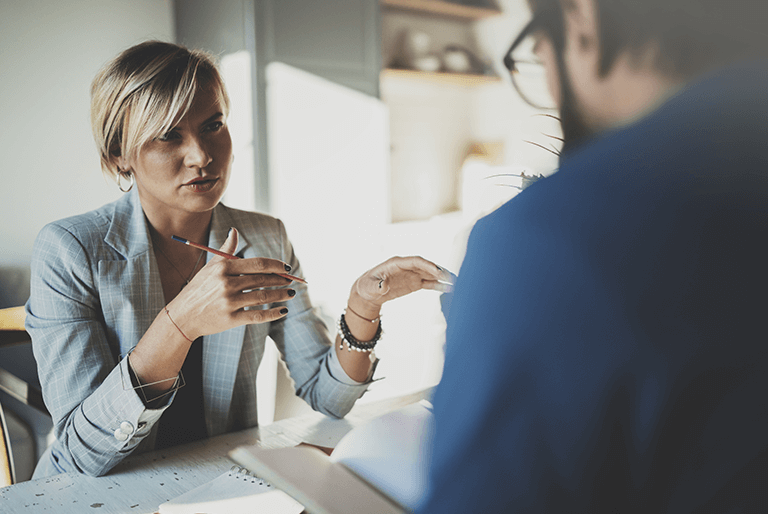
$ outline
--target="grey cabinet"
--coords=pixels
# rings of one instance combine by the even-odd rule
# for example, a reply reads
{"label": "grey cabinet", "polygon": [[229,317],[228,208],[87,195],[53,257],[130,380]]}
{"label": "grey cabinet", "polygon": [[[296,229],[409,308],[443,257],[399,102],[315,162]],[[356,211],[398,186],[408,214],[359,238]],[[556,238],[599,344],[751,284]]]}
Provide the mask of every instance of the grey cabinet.
{"label": "grey cabinet", "polygon": [[378,0],[262,0],[264,17],[263,24],[266,61],[280,61],[373,96],[378,96],[379,73],[381,68],[380,59],[379,9]]}

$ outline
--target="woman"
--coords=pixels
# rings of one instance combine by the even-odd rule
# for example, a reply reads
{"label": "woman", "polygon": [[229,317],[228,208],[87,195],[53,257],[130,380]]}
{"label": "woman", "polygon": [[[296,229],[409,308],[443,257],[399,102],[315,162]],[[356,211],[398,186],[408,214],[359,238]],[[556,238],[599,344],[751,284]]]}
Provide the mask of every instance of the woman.
{"label": "woman", "polygon": [[[221,78],[210,57],[172,44],[154,41],[137,45],[120,54],[95,77],[92,87],[92,125],[104,172],[115,178],[125,197],[91,212],[47,225],[36,239],[27,320],[47,406],[53,417],[56,440],[39,462],[34,478],[70,471],[102,476],[132,452],[164,447],[257,425],[255,376],[268,335],[275,341],[296,384],[296,392],[315,409],[333,417],[343,417],[366,389],[377,362],[372,351],[381,333],[379,310],[384,302],[423,288],[443,290],[446,275],[437,265],[417,257],[391,259],[362,275],[352,286],[346,313],[340,317],[340,335],[332,346],[322,322],[313,312],[305,285],[279,275],[302,273],[282,223],[269,216],[227,208],[220,203],[228,182],[233,150],[226,122],[230,104]],[[241,259],[224,259],[172,240],[173,235],[236,255]]]}

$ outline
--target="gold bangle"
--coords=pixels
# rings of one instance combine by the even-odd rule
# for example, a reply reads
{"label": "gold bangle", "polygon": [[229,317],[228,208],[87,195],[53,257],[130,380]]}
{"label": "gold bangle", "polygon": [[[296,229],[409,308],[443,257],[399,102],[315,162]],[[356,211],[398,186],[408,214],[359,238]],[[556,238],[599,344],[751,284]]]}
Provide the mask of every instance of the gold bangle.
{"label": "gold bangle", "polygon": [[347,310],[355,315],[360,318],[371,323],[374,323],[380,320],[381,316],[379,316],[373,319],[369,319],[362,316],[353,310],[351,308],[348,304],[346,310]]}

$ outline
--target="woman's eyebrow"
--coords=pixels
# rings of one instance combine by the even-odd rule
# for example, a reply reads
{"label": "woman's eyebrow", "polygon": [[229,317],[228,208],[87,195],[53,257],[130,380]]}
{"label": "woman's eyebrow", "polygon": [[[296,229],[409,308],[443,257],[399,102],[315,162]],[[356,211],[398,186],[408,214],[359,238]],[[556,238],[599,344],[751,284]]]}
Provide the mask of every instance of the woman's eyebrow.
{"label": "woman's eyebrow", "polygon": [[223,117],[223,113],[221,112],[217,112],[202,122],[202,124],[206,124],[211,122],[221,117]]}

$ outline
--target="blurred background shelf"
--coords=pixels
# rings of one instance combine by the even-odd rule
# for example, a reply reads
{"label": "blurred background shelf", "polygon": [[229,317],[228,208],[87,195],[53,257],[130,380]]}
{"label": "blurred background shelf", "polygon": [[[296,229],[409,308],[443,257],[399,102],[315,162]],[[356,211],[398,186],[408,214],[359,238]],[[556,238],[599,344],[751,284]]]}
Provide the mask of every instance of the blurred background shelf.
{"label": "blurred background shelf", "polygon": [[396,9],[466,20],[478,20],[483,19],[501,14],[501,11],[492,7],[483,7],[439,0],[381,0],[381,4],[383,8]]}
{"label": "blurred background shelf", "polygon": [[469,86],[474,86],[497,82],[502,80],[496,76],[461,73],[437,72],[428,72],[413,70],[386,68],[382,71],[381,76],[382,80],[399,79],[404,79],[447,84]]}

